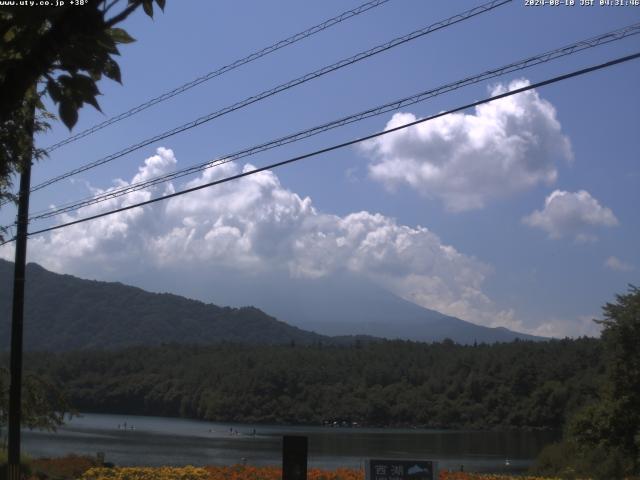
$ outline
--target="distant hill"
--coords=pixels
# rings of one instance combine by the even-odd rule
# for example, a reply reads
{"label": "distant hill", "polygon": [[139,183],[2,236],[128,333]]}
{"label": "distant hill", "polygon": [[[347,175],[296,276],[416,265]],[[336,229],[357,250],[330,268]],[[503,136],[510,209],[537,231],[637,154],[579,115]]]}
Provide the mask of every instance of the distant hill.
{"label": "distant hill", "polygon": [[[25,349],[58,351],[75,349],[116,348],[138,345],[159,345],[164,343],[209,344],[226,341],[253,344],[348,344],[358,340],[366,342],[377,338],[402,339],[431,342],[449,338],[460,344],[507,342],[517,339],[536,340],[541,338],[513,332],[504,328],[488,328],[415,305],[361,279],[346,277],[316,280],[296,279],[287,283],[260,281],[259,277],[238,285],[229,282],[225,289],[214,282],[198,282],[206,288],[223,292],[229,303],[239,301],[261,307],[223,307],[167,293],[153,293],[120,283],[89,280],[53,273],[31,262],[27,267],[27,280],[25,322]],[[0,349],[8,348],[10,333],[10,311],[12,288],[13,263],[0,259]]]}
{"label": "distant hill", "polygon": [[[250,303],[289,324],[325,335],[354,335],[361,334],[392,339],[400,339],[427,342],[440,341],[449,338],[460,344],[509,342],[515,339],[540,341],[544,338],[512,331],[502,327],[490,328],[422,307],[399,297],[359,276],[335,275],[312,279],[304,278],[290,278],[284,274],[275,280],[258,276],[235,278],[231,275],[224,275],[224,283],[216,278],[208,278],[196,283],[203,286],[197,291],[190,285],[188,295],[200,298],[211,298],[212,292],[216,292],[216,299],[224,299],[225,304],[240,305]],[[158,278],[152,289],[163,289],[162,278]]]}
{"label": "distant hill", "polygon": [[[295,304],[291,302],[278,302],[276,297],[269,303],[255,303],[280,319],[300,327],[327,335],[366,334],[378,337],[428,342],[439,341],[449,338],[460,344],[507,342],[517,339],[526,340],[542,340],[542,338],[512,331],[503,327],[492,328],[479,325],[414,304],[370,283],[352,281],[348,278],[334,278],[322,286],[317,285],[314,289],[288,291],[290,296],[296,298],[298,303],[305,306],[294,310]],[[316,292],[312,295],[305,292]],[[317,295],[320,290],[323,295]]]}
{"label": "distant hill", "polygon": [[[160,294],[117,283],[86,280],[69,275],[62,275],[50,272],[31,262],[27,267],[27,282],[25,308],[25,348],[31,350],[48,350],[55,351],[76,349],[115,348],[136,345],[159,345],[163,343],[208,344],[225,341],[259,344],[274,344],[331,342],[330,338],[290,326],[253,307],[236,308],[222,307],[166,293]],[[10,318],[12,291],[13,263],[0,260],[0,348],[8,349],[10,334]]]}

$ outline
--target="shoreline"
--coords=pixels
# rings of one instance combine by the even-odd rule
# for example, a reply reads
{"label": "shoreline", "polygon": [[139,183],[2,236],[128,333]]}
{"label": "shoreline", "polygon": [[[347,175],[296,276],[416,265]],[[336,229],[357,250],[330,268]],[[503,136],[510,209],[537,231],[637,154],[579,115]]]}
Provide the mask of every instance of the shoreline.
{"label": "shoreline", "polygon": [[508,433],[529,433],[533,432],[550,433],[561,433],[562,429],[555,429],[543,427],[533,427],[529,426],[519,427],[499,426],[478,427],[452,426],[437,426],[406,424],[360,424],[340,424],[336,425],[329,423],[316,424],[298,423],[274,423],[258,421],[244,420],[211,420],[203,418],[186,416],[168,416],[143,413],[128,413],[97,410],[73,413],[71,418],[77,418],[86,415],[102,415],[130,417],[152,418],[166,420],[182,420],[206,423],[218,425],[259,426],[271,429],[278,428],[321,428],[350,430],[366,429],[373,430],[411,430],[427,432],[464,432],[479,433],[483,432]]}

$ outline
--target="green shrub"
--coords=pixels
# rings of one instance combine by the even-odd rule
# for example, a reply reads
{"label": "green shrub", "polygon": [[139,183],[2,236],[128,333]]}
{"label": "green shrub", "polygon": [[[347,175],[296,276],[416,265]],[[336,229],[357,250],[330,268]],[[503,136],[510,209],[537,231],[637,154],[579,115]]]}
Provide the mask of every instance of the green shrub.
{"label": "green shrub", "polygon": [[[0,480],[8,479],[7,469],[8,459],[8,455],[6,450],[0,450]],[[31,465],[32,459],[27,455],[22,453],[21,458],[21,465],[23,473],[27,476],[31,475],[32,471]]]}
{"label": "green shrub", "polygon": [[595,480],[613,480],[627,478],[631,474],[633,467],[633,461],[624,453],[618,449],[602,446],[597,446],[590,448],[581,448],[572,442],[565,441],[552,444],[543,449],[531,470],[534,475],[546,477],[559,477],[565,479],[589,478]]}

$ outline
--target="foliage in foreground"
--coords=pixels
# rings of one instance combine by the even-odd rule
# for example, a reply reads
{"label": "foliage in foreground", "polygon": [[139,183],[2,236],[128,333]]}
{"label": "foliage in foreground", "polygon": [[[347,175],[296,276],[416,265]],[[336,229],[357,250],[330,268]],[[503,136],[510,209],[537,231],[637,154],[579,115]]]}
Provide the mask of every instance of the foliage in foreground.
{"label": "foliage in foreground", "polygon": [[[281,480],[283,471],[277,467],[236,466],[216,467],[211,466],[199,468],[190,466],[181,468],[167,467],[101,468],[93,468],[84,473],[80,480]],[[317,469],[310,469],[307,476],[308,480],[365,480],[364,470],[341,468],[333,471]],[[517,477],[501,475],[440,471],[439,480],[552,480],[539,477]]]}
{"label": "foliage in foreground", "polygon": [[[43,458],[25,461],[25,470],[28,480],[176,480],[282,480],[282,469],[274,466],[257,467],[241,465],[225,466],[187,467],[118,467],[112,468],[98,467],[95,457],[68,455],[60,458]],[[557,477],[517,476],[472,473],[440,470],[439,480],[559,480]],[[308,470],[307,480],[364,480],[365,474],[362,469],[339,468],[335,470],[326,470],[314,468]],[[0,451],[0,469],[7,460]]]}
{"label": "foliage in foreground", "polygon": [[[178,467],[134,467],[112,468],[93,468],[88,470],[82,475],[81,480],[279,480],[283,477],[281,468],[272,466],[260,467],[234,465],[236,466]],[[317,469],[308,469],[307,480],[364,480],[364,471],[355,469],[340,468],[333,471]]]}
{"label": "foliage in foreground", "polygon": [[[71,2],[59,5],[38,5],[38,9],[15,5],[0,6],[0,83],[2,87],[0,98],[0,123],[14,115],[16,110],[20,109],[28,93],[40,81],[52,102],[59,105],[59,115],[66,126],[71,129],[77,121],[79,109],[85,104],[89,104],[100,110],[96,97],[100,94],[96,83],[104,76],[120,83],[121,76],[116,57],[120,54],[117,45],[134,41],[124,29],[114,27],[142,6],[148,16],[153,17],[153,0],[130,0],[117,12],[111,10],[123,4],[117,1],[109,2],[102,0],[87,2],[80,9]],[[154,0],[160,9],[164,10],[165,0]]]}
{"label": "foliage in foreground", "polygon": [[471,473],[463,472],[449,472],[445,470],[440,472],[439,476],[439,480],[561,480],[557,477],[523,476],[518,476],[498,474]]}
{"label": "foliage in foreground", "polygon": [[[23,375],[22,396],[22,409],[21,422],[22,426],[32,429],[37,429],[53,431],[64,423],[65,415],[71,414],[71,408],[64,393],[53,383],[47,379],[32,372],[27,372]],[[10,374],[7,368],[0,367],[0,435],[3,428],[8,422]]]}
{"label": "foliage in foreground", "polygon": [[589,449],[581,447],[571,440],[566,440],[561,442],[549,445],[543,449],[536,460],[536,464],[532,469],[532,473],[543,476],[558,476],[564,479],[577,479],[590,478],[596,480],[610,480],[628,477],[633,469],[632,461],[618,450],[601,447],[594,447]]}
{"label": "foliage in foreground", "polygon": [[49,458],[39,458],[30,461],[30,468],[32,475],[40,480],[47,479],[77,479],[90,469],[98,466],[98,460],[94,457],[70,454],[63,457]]}
{"label": "foliage in foreground", "polygon": [[[70,130],[77,122],[79,109],[86,103],[100,110],[96,97],[100,95],[97,83],[103,76],[121,83],[121,73],[115,58],[119,54],[118,45],[135,41],[125,30],[115,27],[141,6],[147,15],[153,16],[153,0],[130,0],[123,4],[118,1],[91,1],[75,2],[38,2],[37,8],[28,8],[15,2],[0,2],[0,202],[15,199],[11,191],[14,176],[22,172],[25,164],[33,158],[39,159],[45,154],[43,150],[33,148],[32,134],[46,128],[46,119],[53,117],[46,110],[41,100],[46,94],[53,104],[58,104],[60,118]],[[0,241],[7,232],[6,228],[0,226]],[[164,10],[165,0],[154,0]],[[124,5],[117,13],[111,9]]]}
{"label": "foliage in foreground", "polygon": [[566,478],[578,478],[587,476],[597,479],[609,480],[640,475],[640,289],[630,285],[628,294],[616,295],[616,303],[607,303],[603,308],[604,320],[597,322],[603,325],[602,338],[606,370],[605,381],[601,387],[597,401],[585,406],[569,419],[563,442],[549,446],[542,451],[535,467],[537,472],[544,474],[554,473]]}

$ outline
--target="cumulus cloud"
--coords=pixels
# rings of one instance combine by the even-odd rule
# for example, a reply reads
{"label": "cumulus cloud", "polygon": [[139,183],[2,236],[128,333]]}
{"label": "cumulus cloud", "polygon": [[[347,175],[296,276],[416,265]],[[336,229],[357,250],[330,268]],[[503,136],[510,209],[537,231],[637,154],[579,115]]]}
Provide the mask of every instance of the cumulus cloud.
{"label": "cumulus cloud", "polygon": [[533,212],[529,215],[523,218],[523,222],[529,226],[539,228],[547,232],[550,238],[556,239],[566,236],[573,236],[578,242],[591,241],[597,239],[591,230],[598,227],[612,227],[618,225],[618,220],[611,209],[603,206],[588,192],[584,190],[573,192],[554,190],[545,200],[544,208]]}
{"label": "cumulus cloud", "polygon": [[611,256],[606,259],[604,263],[605,267],[611,270],[621,272],[628,272],[634,270],[633,266],[625,262],[614,256]]}
{"label": "cumulus cloud", "polygon": [[[248,275],[271,273],[285,274],[292,278],[315,278],[343,273],[359,275],[417,304],[479,323],[494,326],[513,321],[513,312],[500,310],[483,291],[483,285],[491,270],[489,266],[445,243],[426,227],[402,225],[392,218],[380,214],[363,211],[340,216],[317,212],[310,199],[283,187],[275,173],[266,171],[254,175],[158,203],[62,229],[30,239],[30,259],[56,271],[90,276],[111,271],[121,279],[124,274],[152,268],[158,271],[184,272],[184,277],[189,278],[189,273],[224,269]],[[65,222],[147,199],[175,189],[173,185],[151,187],[133,195],[82,208],[78,213],[65,215],[60,221]],[[129,182],[136,182],[174,169],[177,160],[170,149],[158,149],[158,154],[149,158]],[[254,168],[231,162],[205,171],[201,175],[179,188],[190,187]],[[130,183],[119,179],[112,189]],[[98,195],[108,190],[95,190]]]}
{"label": "cumulus cloud", "polygon": [[561,338],[569,337],[574,338],[586,336],[589,337],[599,337],[601,333],[602,327],[594,321],[597,315],[583,315],[573,319],[560,319],[554,318],[544,322],[535,328],[530,330],[532,334],[546,337]]}
{"label": "cumulus cloud", "polygon": [[[541,99],[535,89],[476,107],[474,114],[452,114],[374,139],[364,144],[363,149],[370,158],[369,175],[392,190],[400,186],[408,185],[426,196],[440,198],[450,211],[462,211],[482,208],[489,200],[524,190],[541,183],[552,184],[557,178],[557,161],[573,159],[570,141],[562,132],[554,107],[548,101]],[[396,113],[386,125],[386,130],[417,120],[412,113]],[[516,80],[507,86],[499,85],[490,90],[492,96],[529,85],[528,80]]]}
{"label": "cumulus cloud", "polygon": [[[161,228],[162,219],[153,213],[159,209],[155,207],[132,209],[116,214],[51,232],[49,235],[32,237],[29,242],[30,260],[40,263],[46,267],[59,272],[91,275],[95,272],[106,272],[127,271],[140,263],[135,259],[144,259],[147,255],[147,234]],[[90,187],[91,193],[95,196],[103,194],[129,184],[145,180],[157,175],[171,171],[177,162],[172,150],[158,147],[157,154],[146,159],[130,182],[120,179],[115,180],[113,186],[105,189]],[[163,194],[159,186],[153,189],[141,190],[120,198],[113,198],[104,202],[84,207],[76,213],[60,215],[60,224],[148,200],[155,194]]]}

